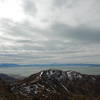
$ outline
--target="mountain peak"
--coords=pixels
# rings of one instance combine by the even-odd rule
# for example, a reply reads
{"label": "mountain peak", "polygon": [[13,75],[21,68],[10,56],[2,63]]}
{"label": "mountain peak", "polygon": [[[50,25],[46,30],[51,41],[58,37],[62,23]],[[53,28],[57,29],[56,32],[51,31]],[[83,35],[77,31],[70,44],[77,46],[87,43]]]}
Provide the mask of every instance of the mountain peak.
{"label": "mountain peak", "polygon": [[[100,80],[100,76],[91,75],[87,75],[79,73],[75,71],[69,70],[70,71],[65,71],[54,69],[50,69],[46,70],[43,70],[38,73],[34,74],[23,80],[17,83],[12,87],[12,91],[15,93],[21,93],[22,95],[29,96],[38,96],[36,97],[40,96],[44,98],[44,96],[47,97],[49,97],[50,93],[52,95],[61,96],[63,94],[68,96],[69,95],[73,93],[78,94],[81,92],[81,93],[88,94],[90,90],[91,91],[94,93],[96,93],[95,87],[96,88],[97,86],[94,84],[97,84],[97,81]],[[91,90],[92,87],[94,87],[94,89]],[[100,88],[100,86],[98,86],[98,88]]]}

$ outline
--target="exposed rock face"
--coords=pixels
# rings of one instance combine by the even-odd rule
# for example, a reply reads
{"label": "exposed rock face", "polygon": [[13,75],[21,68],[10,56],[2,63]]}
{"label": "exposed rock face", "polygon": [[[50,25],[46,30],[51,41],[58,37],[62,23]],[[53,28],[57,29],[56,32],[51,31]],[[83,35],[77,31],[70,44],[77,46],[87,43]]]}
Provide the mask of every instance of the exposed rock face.
{"label": "exposed rock face", "polygon": [[11,90],[13,93],[22,95],[28,97],[32,97],[33,99],[34,100],[66,100],[73,100],[69,98],[73,95],[82,95],[99,96],[100,94],[100,76],[98,75],[87,75],[83,74],[73,71],[67,71],[55,70],[49,69],[51,70],[45,70],[30,76],[31,77],[25,78],[25,79],[18,82],[14,85],[12,86]]}

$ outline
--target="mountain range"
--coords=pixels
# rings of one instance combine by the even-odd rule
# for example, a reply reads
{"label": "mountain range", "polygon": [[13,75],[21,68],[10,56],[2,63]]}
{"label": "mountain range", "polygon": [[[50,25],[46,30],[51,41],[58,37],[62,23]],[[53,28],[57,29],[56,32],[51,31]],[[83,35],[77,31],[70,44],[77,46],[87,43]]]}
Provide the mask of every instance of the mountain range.
{"label": "mountain range", "polygon": [[58,63],[44,64],[22,64],[8,63],[0,63],[0,67],[12,67],[25,66],[23,67],[28,66],[35,66],[36,67],[41,66],[45,67],[50,66],[82,66],[95,67],[100,67],[100,64],[62,64]]}

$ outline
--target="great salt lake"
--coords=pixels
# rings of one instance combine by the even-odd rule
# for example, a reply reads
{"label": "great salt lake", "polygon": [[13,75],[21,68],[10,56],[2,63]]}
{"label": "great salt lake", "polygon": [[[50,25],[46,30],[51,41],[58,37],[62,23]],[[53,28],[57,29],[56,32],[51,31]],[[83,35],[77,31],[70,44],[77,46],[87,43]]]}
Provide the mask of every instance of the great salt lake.
{"label": "great salt lake", "polygon": [[9,74],[13,75],[28,76],[32,74],[36,73],[42,70],[51,69],[57,69],[67,71],[67,70],[71,70],[79,72],[84,74],[99,75],[100,75],[100,67],[88,67],[84,66],[86,67],[82,66],[83,67],[77,66],[79,67],[73,66],[68,66],[70,67],[66,66],[62,67],[62,66],[59,67],[55,66],[57,67],[53,66],[51,67],[0,67],[0,73]]}

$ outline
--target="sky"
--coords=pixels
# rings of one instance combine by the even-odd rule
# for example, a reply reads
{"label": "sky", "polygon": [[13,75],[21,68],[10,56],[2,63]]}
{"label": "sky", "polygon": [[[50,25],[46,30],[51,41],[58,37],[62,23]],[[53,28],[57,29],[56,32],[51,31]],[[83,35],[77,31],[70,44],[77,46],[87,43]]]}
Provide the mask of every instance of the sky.
{"label": "sky", "polygon": [[9,63],[26,64],[57,63],[92,63],[99,64],[100,62],[100,0],[0,0],[0,63]]}

